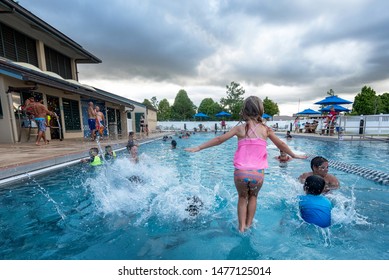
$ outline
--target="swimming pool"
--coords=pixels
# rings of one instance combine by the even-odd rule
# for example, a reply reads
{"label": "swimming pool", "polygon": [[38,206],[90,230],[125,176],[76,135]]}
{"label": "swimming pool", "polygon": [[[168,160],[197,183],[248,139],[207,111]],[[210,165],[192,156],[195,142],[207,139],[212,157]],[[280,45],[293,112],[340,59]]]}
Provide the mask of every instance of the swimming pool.
{"label": "swimming pool", "polygon": [[[302,193],[302,186],[295,180],[301,173],[310,170],[309,160],[292,160],[287,167],[280,167],[274,157],[279,154],[277,148],[269,141],[269,168],[266,172],[265,182],[259,194],[258,205],[253,228],[243,234],[238,233],[236,209],[237,196],[233,181],[232,159],[236,146],[236,139],[231,139],[222,145],[195,153],[187,153],[183,149],[200,143],[215,136],[210,133],[198,133],[187,139],[177,139],[177,150],[170,150],[170,142],[157,141],[143,145],[139,148],[140,164],[134,165],[129,162],[126,152],[119,153],[119,158],[111,165],[93,169],[85,165],[66,166],[62,171],[45,176],[33,178],[0,190],[0,259],[88,259],[92,260],[127,259],[133,260],[250,259],[302,260],[309,259],[371,259],[389,259],[388,227],[389,223],[388,186],[358,176],[334,169],[329,170],[340,180],[341,188],[328,196],[335,206],[332,213],[333,224],[329,229],[323,230],[302,222],[298,215],[297,196]],[[287,142],[295,152],[321,155],[329,159],[366,166],[373,169],[389,173],[388,161],[389,147],[388,143],[366,142],[324,142],[296,137]],[[198,214],[194,215],[188,210],[192,197],[198,197],[202,203]],[[142,180],[129,181],[136,176]]]}

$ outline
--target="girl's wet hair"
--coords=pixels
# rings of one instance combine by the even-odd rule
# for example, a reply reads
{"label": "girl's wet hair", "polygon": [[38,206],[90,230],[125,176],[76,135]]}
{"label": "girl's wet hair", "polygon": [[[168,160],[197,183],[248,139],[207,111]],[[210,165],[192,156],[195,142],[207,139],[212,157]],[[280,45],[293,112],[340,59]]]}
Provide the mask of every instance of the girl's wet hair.
{"label": "girl's wet hair", "polygon": [[312,175],[308,177],[307,177],[304,184],[304,190],[305,190],[307,194],[320,195],[322,192],[325,186],[325,180],[321,177],[317,175]]}
{"label": "girl's wet hair", "polygon": [[[256,121],[260,123],[262,123],[262,116],[264,112],[264,108],[262,100],[259,97],[255,96],[249,96],[249,97],[245,99],[242,108],[240,115],[242,120],[246,122],[251,119]],[[248,131],[248,124],[246,124],[246,135]]]}
{"label": "girl's wet hair", "polygon": [[314,157],[311,161],[311,168],[313,172],[313,167],[317,167],[321,166],[324,162],[328,162],[328,160],[326,158],[320,156]]}

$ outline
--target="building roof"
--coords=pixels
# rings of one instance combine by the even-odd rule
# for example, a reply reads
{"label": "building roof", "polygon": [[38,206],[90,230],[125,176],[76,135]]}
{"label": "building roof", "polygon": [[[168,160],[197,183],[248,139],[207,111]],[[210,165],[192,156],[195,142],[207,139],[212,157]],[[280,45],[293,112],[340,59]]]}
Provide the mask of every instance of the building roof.
{"label": "building roof", "polygon": [[21,6],[17,2],[10,0],[0,0],[0,22],[3,22],[18,31],[31,37],[42,41],[51,48],[58,51],[67,56],[75,59],[76,63],[101,63],[101,60],[86,50],[80,45],[53,27]]}
{"label": "building roof", "polygon": [[37,86],[42,85],[62,90],[68,93],[72,93],[91,98],[98,99],[129,107],[134,109],[134,105],[145,107],[145,105],[129,99],[98,89],[88,85],[82,84],[76,81],[70,80],[66,80],[58,76],[58,77],[46,71],[42,71],[33,67],[26,67],[26,64],[22,64],[10,61],[10,60],[0,57],[0,74],[1,74],[20,80],[28,82]]}

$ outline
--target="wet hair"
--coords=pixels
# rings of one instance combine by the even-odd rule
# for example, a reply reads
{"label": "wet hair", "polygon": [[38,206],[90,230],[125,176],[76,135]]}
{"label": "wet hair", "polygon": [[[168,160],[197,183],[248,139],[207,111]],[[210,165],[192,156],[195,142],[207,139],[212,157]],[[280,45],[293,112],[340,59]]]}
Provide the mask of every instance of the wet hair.
{"label": "wet hair", "polygon": [[105,146],[105,151],[113,150],[111,149],[113,148],[109,145],[106,145],[108,146]]}
{"label": "wet hair", "polygon": [[200,198],[196,196],[191,196],[193,197],[187,197],[187,206],[185,210],[188,211],[190,216],[197,216],[202,208],[204,204]]}
{"label": "wet hair", "polygon": [[171,143],[172,146],[175,147],[177,146],[177,142],[174,140],[172,140]]}
{"label": "wet hair", "polygon": [[320,156],[314,157],[311,161],[311,168],[313,172],[313,167],[317,167],[321,166],[324,162],[328,162],[328,160],[326,158]]}
{"label": "wet hair", "polygon": [[93,147],[91,148],[90,149],[89,154],[91,155],[96,154],[97,156],[99,152],[98,149],[99,148]]}
{"label": "wet hair", "polygon": [[308,177],[307,177],[304,184],[304,189],[307,194],[318,195],[320,195],[324,189],[325,185],[325,180],[321,177],[317,175],[312,175]]}

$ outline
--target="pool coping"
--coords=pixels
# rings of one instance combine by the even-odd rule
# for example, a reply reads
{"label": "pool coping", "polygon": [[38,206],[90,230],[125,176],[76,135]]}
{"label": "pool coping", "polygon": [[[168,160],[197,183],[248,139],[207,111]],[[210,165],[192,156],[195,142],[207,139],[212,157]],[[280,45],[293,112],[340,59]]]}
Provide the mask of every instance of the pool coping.
{"label": "pool coping", "polygon": [[[29,159],[28,162],[7,165],[0,168],[0,187],[19,181],[30,178],[32,176],[37,176],[67,166],[79,163],[82,158],[87,158],[90,145],[95,145],[95,143],[88,142],[86,146],[85,142],[80,142],[76,150],[62,155],[47,155],[43,158],[39,158],[34,160]],[[307,138],[322,141],[331,141],[335,142],[344,141],[388,141],[388,137],[364,138],[360,138],[360,135],[354,135],[358,139],[353,140],[353,138],[348,135],[342,139],[339,139],[337,135],[330,136],[310,133],[292,133],[293,138]],[[158,134],[154,135],[149,138],[141,139],[139,141],[141,145],[155,141],[162,138],[165,135],[173,135],[173,132],[163,132]],[[105,145],[110,144],[116,152],[125,149],[125,147],[127,140],[121,140],[121,143],[101,143]],[[275,131],[276,135],[282,139],[285,137],[285,132]],[[33,144],[29,144],[29,148],[33,148]],[[12,146],[10,145],[9,149],[12,150]]]}
{"label": "pool coping", "polygon": [[[25,163],[18,163],[5,166],[0,168],[0,188],[11,184],[17,182],[29,179],[34,176],[37,176],[51,172],[64,167],[80,163],[81,159],[89,157],[89,146],[84,150],[85,143],[80,143],[78,150],[80,151],[67,152],[63,155],[53,155],[29,161]],[[114,151],[118,152],[126,149],[127,140],[122,140],[121,143],[102,143],[103,145],[110,144]],[[138,140],[140,145],[146,144],[162,138],[163,134],[152,137]],[[95,147],[95,143],[88,143]]]}

